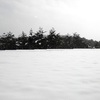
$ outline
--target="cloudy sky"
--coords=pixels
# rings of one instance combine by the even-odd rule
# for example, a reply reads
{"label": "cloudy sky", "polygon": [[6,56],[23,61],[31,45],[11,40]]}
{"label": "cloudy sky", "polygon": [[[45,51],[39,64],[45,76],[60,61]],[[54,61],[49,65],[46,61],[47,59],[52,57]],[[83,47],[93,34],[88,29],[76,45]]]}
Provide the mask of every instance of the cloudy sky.
{"label": "cloudy sky", "polygon": [[28,34],[29,34],[29,31],[32,27],[33,31],[37,31],[39,27],[43,27],[43,29],[48,31],[50,29],[53,27],[55,28],[58,33],[63,34],[67,34],[67,33],[71,34],[75,32],[76,32],[81,35],[79,36],[85,37],[90,39],[90,38],[98,40],[100,40],[100,0],[0,0],[0,34],[11,31],[12,32],[17,35],[21,34],[22,32],[23,31]]}

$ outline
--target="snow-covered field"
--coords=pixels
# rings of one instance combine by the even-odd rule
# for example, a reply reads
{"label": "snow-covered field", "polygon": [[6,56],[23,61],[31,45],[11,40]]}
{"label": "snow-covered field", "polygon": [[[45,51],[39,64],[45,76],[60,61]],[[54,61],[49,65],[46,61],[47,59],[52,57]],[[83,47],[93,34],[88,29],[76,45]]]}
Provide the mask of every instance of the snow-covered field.
{"label": "snow-covered field", "polygon": [[69,49],[70,50],[25,50],[5,51],[0,51],[0,100],[100,100],[100,50],[98,49],[77,49],[73,50]]}

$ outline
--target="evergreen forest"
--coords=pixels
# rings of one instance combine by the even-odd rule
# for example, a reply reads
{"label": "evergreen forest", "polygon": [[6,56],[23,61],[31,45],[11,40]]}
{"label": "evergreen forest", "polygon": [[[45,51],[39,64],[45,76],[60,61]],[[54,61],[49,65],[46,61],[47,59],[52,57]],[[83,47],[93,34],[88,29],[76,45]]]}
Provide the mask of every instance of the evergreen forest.
{"label": "evergreen forest", "polygon": [[36,32],[33,32],[32,28],[29,32],[29,33],[28,37],[25,33],[26,32],[22,32],[22,34],[17,37],[15,37],[15,36],[12,32],[4,33],[0,36],[0,50],[9,50],[24,49],[67,49],[82,48],[100,48],[100,41],[95,41],[92,39],[87,39],[83,37],[80,37],[80,35],[76,33],[73,33],[73,35],[68,34],[64,35],[62,35],[58,33],[56,33],[56,30],[54,28],[50,29],[49,33],[45,35],[45,33],[48,33],[42,29],[44,28],[38,28],[40,29]]}

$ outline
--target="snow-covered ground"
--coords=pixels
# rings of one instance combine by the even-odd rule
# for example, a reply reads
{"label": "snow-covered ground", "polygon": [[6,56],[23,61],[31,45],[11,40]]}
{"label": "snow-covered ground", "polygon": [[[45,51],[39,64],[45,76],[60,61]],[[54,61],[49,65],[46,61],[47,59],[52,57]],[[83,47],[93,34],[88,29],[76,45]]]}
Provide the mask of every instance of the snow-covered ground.
{"label": "snow-covered ground", "polygon": [[98,49],[76,49],[72,50],[71,49],[67,50],[25,50],[5,51],[0,51],[0,100],[100,100],[100,50]]}

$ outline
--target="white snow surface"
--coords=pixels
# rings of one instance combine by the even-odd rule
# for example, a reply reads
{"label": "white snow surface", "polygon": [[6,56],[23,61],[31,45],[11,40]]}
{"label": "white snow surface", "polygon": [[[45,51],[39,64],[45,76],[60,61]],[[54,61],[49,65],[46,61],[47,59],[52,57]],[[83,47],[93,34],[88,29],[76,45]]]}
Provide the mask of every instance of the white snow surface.
{"label": "white snow surface", "polygon": [[100,100],[100,50],[98,49],[67,49],[62,50],[58,49],[57,50],[53,49],[55,50],[15,50],[9,51],[11,50],[0,51],[0,100]]}

